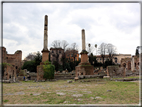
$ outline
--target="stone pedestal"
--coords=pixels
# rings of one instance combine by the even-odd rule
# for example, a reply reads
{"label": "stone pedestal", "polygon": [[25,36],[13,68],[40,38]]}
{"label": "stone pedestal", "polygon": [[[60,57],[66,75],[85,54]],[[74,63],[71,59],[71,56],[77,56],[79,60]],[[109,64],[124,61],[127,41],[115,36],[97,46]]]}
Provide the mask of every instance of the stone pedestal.
{"label": "stone pedestal", "polygon": [[75,71],[75,76],[77,77],[81,75],[94,75],[93,71],[94,69],[94,67],[89,63],[88,58],[88,54],[87,56],[88,52],[85,50],[84,50],[80,53],[81,55],[81,64],[80,62],[78,66],[76,66]]}
{"label": "stone pedestal", "polygon": [[49,60],[49,51],[47,50],[42,50],[42,62],[46,62],[45,61]]}

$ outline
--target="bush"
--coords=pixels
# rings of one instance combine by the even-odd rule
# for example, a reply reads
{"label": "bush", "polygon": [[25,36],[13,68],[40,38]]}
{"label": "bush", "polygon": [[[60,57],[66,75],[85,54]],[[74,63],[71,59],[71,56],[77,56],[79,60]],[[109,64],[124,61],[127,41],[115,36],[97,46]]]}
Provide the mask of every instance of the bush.
{"label": "bush", "polygon": [[35,63],[35,61],[26,61],[23,66],[22,68],[23,70],[26,69],[31,72],[36,72],[37,66]]}
{"label": "bush", "polygon": [[20,76],[26,76],[26,74],[25,70],[20,70],[19,75]]}
{"label": "bush", "polygon": [[44,75],[42,76],[46,79],[44,80],[50,79],[48,80],[53,79],[54,79],[54,76],[55,66],[50,63],[52,62],[49,62],[48,60],[43,63],[46,65],[43,65]]}

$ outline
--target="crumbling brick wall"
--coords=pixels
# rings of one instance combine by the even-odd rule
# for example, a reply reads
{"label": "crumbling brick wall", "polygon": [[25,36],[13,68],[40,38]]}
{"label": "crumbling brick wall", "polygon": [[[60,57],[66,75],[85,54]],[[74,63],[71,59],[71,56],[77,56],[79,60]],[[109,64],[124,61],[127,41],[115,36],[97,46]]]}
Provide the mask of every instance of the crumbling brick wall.
{"label": "crumbling brick wall", "polygon": [[15,78],[17,77],[17,73],[19,73],[21,69],[22,65],[22,51],[21,50],[17,50],[14,54],[7,54],[6,48],[5,47],[1,47],[2,51],[2,55],[0,57],[2,56],[2,63],[7,63],[11,65],[11,67],[7,66],[6,66],[5,70],[5,74],[8,74],[3,76],[8,76],[6,77],[5,78],[9,79],[10,75],[14,74]]}
{"label": "crumbling brick wall", "polygon": [[114,77],[112,76],[124,77],[126,75],[125,68],[126,67],[113,66],[107,66],[107,76]]}

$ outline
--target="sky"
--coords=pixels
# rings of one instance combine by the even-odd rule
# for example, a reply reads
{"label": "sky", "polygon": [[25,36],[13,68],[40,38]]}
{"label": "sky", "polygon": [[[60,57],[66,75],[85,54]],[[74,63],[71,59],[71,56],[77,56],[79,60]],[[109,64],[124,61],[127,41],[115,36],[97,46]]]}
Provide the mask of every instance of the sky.
{"label": "sky", "polygon": [[[79,53],[82,49],[81,32],[82,29],[85,29],[86,46],[89,42],[93,47],[96,43],[98,48],[102,43],[110,43],[114,45],[117,49],[117,53],[124,54],[129,54],[134,55],[137,46],[140,46],[140,3],[4,3],[3,6],[3,46],[6,47],[8,54],[14,54],[16,50],[22,50],[22,60],[30,53],[39,51],[41,52],[43,48],[44,28],[44,16],[48,14],[48,49],[50,49],[51,45],[54,40],[61,40],[59,41],[65,40],[69,43],[69,47],[72,43],[76,43],[78,45]],[[94,54],[96,54],[96,50],[94,50]]]}

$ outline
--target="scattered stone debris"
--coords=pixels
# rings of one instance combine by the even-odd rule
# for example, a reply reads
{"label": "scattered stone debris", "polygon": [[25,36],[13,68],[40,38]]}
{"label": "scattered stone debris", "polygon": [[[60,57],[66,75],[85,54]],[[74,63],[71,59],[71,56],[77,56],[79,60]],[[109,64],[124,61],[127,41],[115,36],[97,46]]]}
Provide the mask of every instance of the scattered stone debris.
{"label": "scattered stone debris", "polygon": [[59,93],[55,93],[61,95],[65,95],[65,93],[57,92]]}
{"label": "scattered stone debris", "polygon": [[25,93],[23,92],[18,92],[14,93],[9,93],[3,94],[4,96],[11,95],[25,95]]}
{"label": "scattered stone debris", "polygon": [[3,94],[3,96],[10,95],[14,95],[14,93],[6,93],[8,94]]}
{"label": "scattered stone debris", "polygon": [[23,92],[16,92],[15,95],[25,95],[25,93]]}
{"label": "scattered stone debris", "polygon": [[74,94],[71,96],[76,97],[82,97],[84,95],[80,94]]}
{"label": "scattered stone debris", "polygon": [[89,97],[92,99],[94,99],[94,97]]}
{"label": "scattered stone debris", "polygon": [[78,101],[81,101],[83,99],[78,99]]}
{"label": "scattered stone debris", "polygon": [[93,92],[89,91],[82,91],[87,93],[89,94]]}
{"label": "scattered stone debris", "polygon": [[40,85],[38,86],[30,86],[27,88],[40,88],[38,87],[42,88],[42,86]]}
{"label": "scattered stone debris", "polygon": [[105,84],[107,83],[101,82],[96,83],[99,84]]}
{"label": "scattered stone debris", "polygon": [[96,97],[94,98],[96,99],[102,99],[102,98],[98,96]]}
{"label": "scattered stone debris", "polygon": [[70,80],[66,81],[69,83],[72,83],[72,81]]}
{"label": "scattered stone debris", "polygon": [[40,93],[34,93],[36,94],[32,94],[35,96],[40,95]]}
{"label": "scattered stone debris", "polygon": [[111,92],[113,90],[107,90],[107,92]]}
{"label": "scattered stone debris", "polygon": [[62,103],[69,103],[71,101],[65,101]]}

